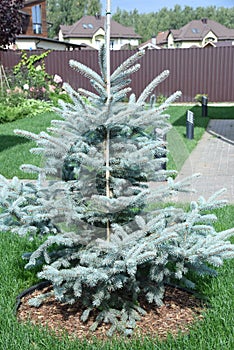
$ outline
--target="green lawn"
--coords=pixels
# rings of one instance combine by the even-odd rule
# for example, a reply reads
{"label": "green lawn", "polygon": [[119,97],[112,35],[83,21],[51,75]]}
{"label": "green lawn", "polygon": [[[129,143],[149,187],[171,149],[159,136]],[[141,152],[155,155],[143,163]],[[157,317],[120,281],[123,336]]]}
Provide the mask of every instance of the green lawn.
{"label": "green lawn", "polygon": [[36,146],[34,142],[14,134],[14,129],[20,129],[38,133],[43,130],[50,126],[50,121],[55,118],[55,114],[51,112],[46,112],[48,113],[38,115],[33,117],[21,119],[10,123],[0,124],[0,174],[1,174],[8,178],[12,178],[14,176],[21,178],[35,178],[34,174],[27,174],[23,172],[19,169],[20,165],[25,164],[34,164],[40,166],[41,160],[41,156],[36,156],[30,153],[30,149]]}
{"label": "green lawn", "polygon": [[[28,240],[9,233],[1,233],[0,256],[0,350],[78,350],[136,350],[171,350],[230,350],[234,349],[234,312],[233,282],[234,278],[234,260],[227,261],[220,270],[218,277],[213,279],[207,278],[199,278],[197,282],[199,292],[209,299],[209,307],[204,316],[204,320],[194,324],[189,334],[185,335],[180,335],[175,339],[169,336],[166,341],[160,342],[155,339],[119,339],[106,342],[100,342],[94,339],[92,343],[85,341],[71,340],[65,335],[59,339],[44,328],[27,324],[21,324],[17,322],[15,310],[16,296],[23,290],[37,282],[34,271],[23,270],[25,262],[20,258],[25,251],[32,251],[38,246],[38,242]],[[29,150],[33,147],[33,143],[14,135],[13,130],[17,128],[33,131],[37,133],[50,125],[50,120],[55,118],[51,112],[37,117],[24,119],[11,123],[0,125],[0,173],[10,178],[15,175],[21,178],[26,175],[18,170],[21,163],[29,163],[40,164],[41,160],[30,154]],[[186,114],[188,106],[172,106],[169,110],[173,127],[168,136],[169,149],[173,153],[169,164],[171,168],[175,164],[178,169],[183,160],[196,145],[203,133],[210,118],[233,118],[234,107],[209,107],[209,118],[201,118],[201,107],[192,107],[195,117],[195,140],[187,140],[185,136]],[[229,206],[215,211],[219,219],[215,226],[219,231],[234,227],[234,206]],[[182,153],[181,144],[184,149],[182,159],[177,159],[176,153]]]}
{"label": "green lawn", "polygon": [[[210,304],[208,310],[205,312],[203,321],[198,322],[193,325],[189,334],[185,335],[180,335],[175,339],[169,336],[166,341],[160,342],[155,339],[146,338],[140,339],[124,339],[112,340],[105,342],[100,342],[94,339],[93,344],[87,341],[69,340],[66,335],[59,339],[48,331],[38,326],[33,326],[29,324],[21,324],[17,322],[15,311],[16,297],[20,292],[37,282],[35,275],[32,271],[24,270],[24,262],[21,258],[22,252],[34,250],[38,242],[30,242],[26,239],[9,233],[2,233],[1,238],[0,253],[1,257],[0,264],[0,311],[0,350],[35,350],[73,350],[77,349],[81,350],[85,349],[90,350],[133,350],[137,349],[142,350],[167,350],[171,349],[176,350],[232,350],[234,347],[234,311],[233,285],[234,275],[234,260],[226,262],[223,267],[219,269],[219,273],[218,277],[211,279],[212,278],[197,279],[198,291],[202,291],[204,296],[208,298]],[[216,226],[218,230],[222,230],[230,228],[234,226],[234,206],[227,206],[229,207],[215,210],[219,220]]]}
{"label": "green lawn", "polygon": [[[167,135],[167,139],[169,152],[168,158],[169,160],[167,168],[170,169],[180,170],[184,162],[188,157],[192,150],[196,147],[197,143],[201,138],[209,122],[209,118],[203,118],[199,116],[199,109],[194,108],[188,108],[188,106],[171,106],[168,111],[171,116],[170,121],[173,127],[172,128]],[[186,127],[187,111],[190,110],[194,113],[194,139],[192,140],[186,138]]]}
{"label": "green lawn", "polygon": [[[167,136],[169,155],[168,169],[174,169],[179,171],[184,162],[203,134],[206,128],[210,118],[214,119],[218,118],[223,119],[233,118],[234,114],[234,107],[209,107],[208,112],[208,117],[201,117],[201,106],[183,106],[171,106],[166,113],[168,112],[171,116],[170,121],[173,127],[169,132]],[[41,157],[30,154],[30,149],[35,146],[33,142],[15,135],[13,131],[15,129],[22,129],[38,133],[50,125],[50,121],[56,117],[53,113],[46,113],[34,117],[22,119],[11,123],[1,124],[0,127],[0,173],[8,178],[12,178],[13,176],[17,176],[20,178],[35,178],[34,174],[27,174],[21,171],[19,168],[21,164],[34,164],[39,166],[41,163]],[[186,138],[186,114],[187,110],[191,110],[194,114],[194,139],[190,140]]]}

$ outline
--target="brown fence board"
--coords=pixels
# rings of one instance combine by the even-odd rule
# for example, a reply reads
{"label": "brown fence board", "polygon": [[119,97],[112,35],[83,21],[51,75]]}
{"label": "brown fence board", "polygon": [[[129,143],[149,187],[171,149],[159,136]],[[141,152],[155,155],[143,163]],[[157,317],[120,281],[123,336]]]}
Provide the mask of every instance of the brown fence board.
{"label": "brown fence board", "polygon": [[[209,101],[214,102],[234,102],[234,46],[229,47],[210,47],[204,48],[148,50],[142,59],[138,60],[141,64],[141,69],[137,72],[133,74],[131,86],[134,93],[138,96],[148,83],[156,76],[166,69],[170,69],[170,76],[154,90],[155,95],[161,94],[168,96],[177,90],[181,90],[183,94],[180,100],[182,102],[193,102],[196,94],[201,93],[208,93]],[[82,63],[99,72],[98,59],[98,53],[94,50],[83,50],[79,51],[52,51],[45,60],[46,69],[49,74],[58,74],[75,88],[82,87],[90,90],[90,84],[87,78],[75,72],[69,65],[69,59],[75,59]],[[124,50],[120,51],[111,51],[111,71],[118,67],[122,62],[136,51]],[[12,68],[20,59],[20,52],[9,51],[1,52],[1,61],[4,67]],[[42,51],[32,51],[28,54],[37,54]]]}

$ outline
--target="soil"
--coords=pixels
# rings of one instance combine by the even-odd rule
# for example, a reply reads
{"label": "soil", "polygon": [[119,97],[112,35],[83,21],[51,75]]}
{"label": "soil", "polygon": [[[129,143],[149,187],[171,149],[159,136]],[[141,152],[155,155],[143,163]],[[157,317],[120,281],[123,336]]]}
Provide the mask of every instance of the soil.
{"label": "soil", "polygon": [[[169,333],[175,336],[180,332],[187,333],[192,324],[197,320],[203,318],[202,314],[204,310],[204,306],[201,300],[196,298],[194,295],[184,290],[169,286],[167,285],[164,300],[164,306],[158,307],[153,304],[147,304],[144,300],[140,300],[141,307],[145,309],[147,313],[141,320],[137,322],[137,326],[134,331],[134,335],[157,337],[161,339],[165,339]],[[107,339],[106,332],[110,326],[109,324],[102,324],[94,333],[89,330],[89,328],[93,322],[95,315],[91,316],[87,323],[83,323],[80,319],[82,312],[82,307],[80,303],[72,304],[74,305],[63,304],[55,300],[54,296],[47,298],[40,307],[36,308],[29,305],[28,300],[43,293],[46,293],[51,290],[51,286],[39,290],[35,290],[24,296],[19,300],[21,301],[17,311],[17,317],[20,322],[30,322],[35,325],[39,325],[44,326],[53,331],[57,336],[61,336],[65,331],[70,336],[82,339],[91,339],[94,335],[101,339]]]}

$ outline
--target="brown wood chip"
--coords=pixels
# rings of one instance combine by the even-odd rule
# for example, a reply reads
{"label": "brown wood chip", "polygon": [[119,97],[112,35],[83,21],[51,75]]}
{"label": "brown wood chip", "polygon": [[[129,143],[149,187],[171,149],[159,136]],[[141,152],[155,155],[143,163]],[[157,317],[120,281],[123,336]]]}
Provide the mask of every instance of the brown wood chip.
{"label": "brown wood chip", "polygon": [[[153,304],[147,304],[144,300],[140,300],[140,304],[147,312],[137,324],[134,334],[139,335],[157,336],[163,339],[170,333],[175,336],[179,331],[184,332],[188,332],[191,325],[196,319],[202,319],[202,313],[204,309],[202,302],[193,295],[183,290],[168,286],[166,289],[163,306],[158,307]],[[51,287],[47,287],[41,290],[36,290],[30,294],[22,298],[17,313],[17,317],[20,322],[30,321],[34,325],[38,324],[47,327],[55,332],[59,336],[65,331],[70,335],[79,339],[92,337],[94,335],[103,339],[107,338],[105,332],[109,329],[110,325],[106,324],[102,325],[93,333],[89,330],[94,318],[94,314],[85,324],[80,319],[83,310],[81,304],[77,303],[73,305],[61,304],[52,297],[48,299],[38,308],[32,307],[28,305],[28,300],[41,294],[49,291]]]}

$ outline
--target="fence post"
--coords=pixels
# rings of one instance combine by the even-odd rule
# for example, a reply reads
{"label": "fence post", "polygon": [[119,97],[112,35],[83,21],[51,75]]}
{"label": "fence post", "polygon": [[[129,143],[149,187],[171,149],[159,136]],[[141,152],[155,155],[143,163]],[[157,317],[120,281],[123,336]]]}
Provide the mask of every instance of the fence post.
{"label": "fence post", "polygon": [[195,138],[194,137],[194,116],[193,112],[189,111],[187,111],[186,129],[186,138],[191,139]]}
{"label": "fence post", "polygon": [[202,96],[202,116],[205,117],[208,115],[208,98],[206,96]]}

